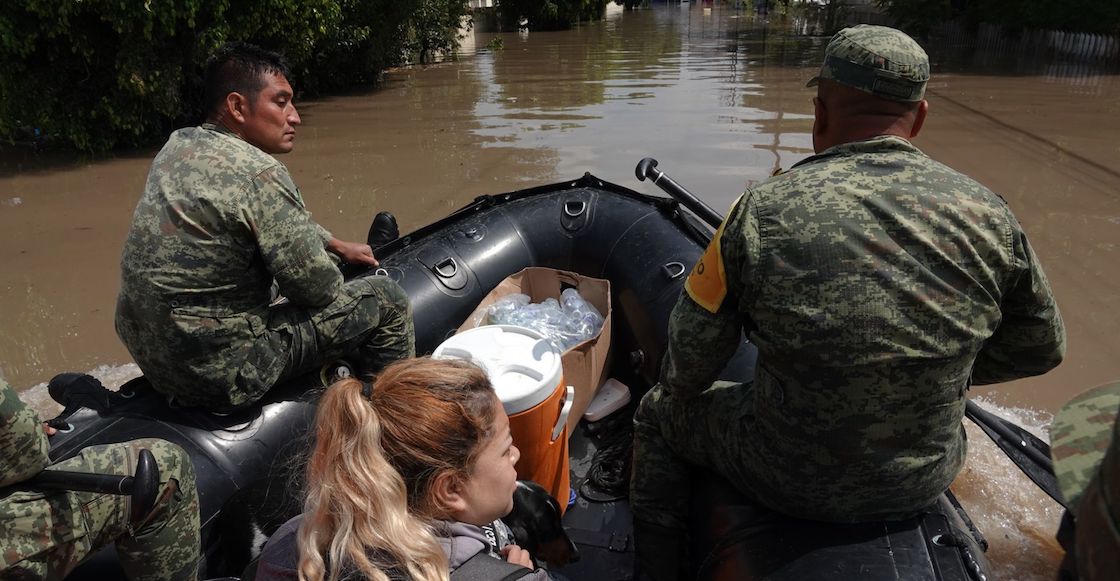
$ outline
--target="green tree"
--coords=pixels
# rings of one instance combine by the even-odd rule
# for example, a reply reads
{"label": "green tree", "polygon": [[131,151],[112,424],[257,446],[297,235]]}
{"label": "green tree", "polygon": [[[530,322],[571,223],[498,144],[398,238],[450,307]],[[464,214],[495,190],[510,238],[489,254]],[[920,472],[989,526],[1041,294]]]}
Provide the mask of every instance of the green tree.
{"label": "green tree", "polygon": [[970,23],[986,22],[1016,28],[1061,30],[1115,35],[1120,33],[1120,2],[1095,0],[877,0],[876,4],[886,12],[902,26],[918,32],[929,29],[933,23],[960,16]]}
{"label": "green tree", "polygon": [[22,127],[32,127],[70,142],[82,150],[101,150],[118,143],[133,144],[154,132],[162,130],[166,119],[179,115],[180,92],[185,83],[183,61],[206,50],[219,39],[209,34],[187,35],[179,32],[194,27],[205,17],[196,1],[169,2],[156,12],[147,5],[125,7],[125,3],[93,0],[84,2],[16,1],[0,12],[0,134],[11,135]]}
{"label": "green tree", "polygon": [[7,0],[0,12],[0,138],[11,140],[27,128],[75,148],[93,152],[159,142],[171,128],[199,120],[200,71],[207,56],[224,41],[243,40],[284,53],[292,65],[295,88],[309,95],[375,82],[384,68],[396,65],[413,55],[422,58],[455,49],[457,28],[466,12],[466,0],[240,0],[234,8],[228,0]]}
{"label": "green tree", "polygon": [[890,16],[897,26],[917,36],[926,36],[935,24],[949,20],[952,16],[950,0],[876,0],[876,5]]}
{"label": "green tree", "polygon": [[407,46],[420,62],[427,62],[437,55],[451,53],[459,45],[458,30],[468,15],[467,2],[459,0],[418,0],[409,20],[409,40]]}
{"label": "green tree", "polygon": [[529,30],[551,30],[566,29],[582,21],[589,21],[601,19],[609,0],[496,0],[499,16],[505,28],[512,29],[520,25],[521,20],[526,19]]}

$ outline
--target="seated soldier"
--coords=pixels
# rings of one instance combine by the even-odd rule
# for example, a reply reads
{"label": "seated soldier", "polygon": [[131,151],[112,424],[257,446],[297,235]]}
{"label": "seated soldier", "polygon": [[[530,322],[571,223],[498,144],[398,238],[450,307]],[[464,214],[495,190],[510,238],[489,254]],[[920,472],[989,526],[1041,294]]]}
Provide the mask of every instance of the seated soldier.
{"label": "seated soldier", "polygon": [[[414,334],[409,301],[400,286],[386,276],[370,276],[345,282],[332,254],[349,263],[377,266],[370,245],[339,241],[314,221],[288,171],[273,155],[291,151],[299,121],[285,60],[279,55],[244,43],[228,43],[207,62],[204,86],[205,124],[174,131],[153,162],[144,191],[137,206],[121,258],[122,278],[116,313],[116,331],[153,387],[181,404],[227,413],[251,405],[282,380],[318,368],[326,361],[356,352],[361,372],[372,373],[388,362],[414,355]],[[273,306],[273,282],[287,301]]]}
{"label": "seated soldier", "polygon": [[[976,181],[928,157],[910,142],[923,127],[929,107],[923,96],[929,76],[929,56],[912,38],[890,27],[862,25],[840,30],[827,45],[814,100],[813,155],[743,194],[684,283],[686,287],[670,315],[668,341],[659,384],[644,396],[635,415],[634,467],[630,498],[641,572],[655,579],[673,579],[681,567],[688,519],[692,465],[713,469],[753,503],[784,516],[839,523],[905,519],[920,513],[944,493],[963,465],[967,449],[962,421],[968,387],[1041,374],[1058,365],[1065,353],[1065,332],[1051,288],[1021,226],[1003,199]],[[754,378],[742,383],[716,381],[738,347],[745,332],[758,351]]]}
{"label": "seated soldier", "polygon": [[[86,557],[109,543],[115,543],[120,563],[132,580],[173,581],[196,579],[200,558],[199,502],[195,487],[195,475],[189,456],[179,447],[162,440],[148,439],[86,448],[77,456],[47,468],[49,443],[36,413],[25,406],[14,390],[0,378],[0,459],[4,460],[0,480],[0,538],[4,541],[0,554],[0,579],[62,579]],[[141,448],[152,451],[160,471],[160,487],[154,507],[137,521],[130,520],[131,500],[128,496],[44,489],[23,483],[44,469],[127,475],[133,474]]]}
{"label": "seated soldier", "polygon": [[1075,525],[1073,546],[1062,538],[1067,551],[1060,578],[1064,581],[1099,581],[1120,579],[1120,463],[1120,382],[1113,382],[1090,390],[1068,402],[1056,416],[1051,427],[1052,449],[1055,471]]}

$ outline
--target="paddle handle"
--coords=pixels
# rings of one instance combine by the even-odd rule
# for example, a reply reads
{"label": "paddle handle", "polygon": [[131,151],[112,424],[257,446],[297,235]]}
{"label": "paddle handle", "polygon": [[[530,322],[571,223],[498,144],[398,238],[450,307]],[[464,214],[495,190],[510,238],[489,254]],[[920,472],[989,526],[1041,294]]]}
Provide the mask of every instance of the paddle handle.
{"label": "paddle handle", "polygon": [[26,485],[41,488],[61,490],[69,490],[119,495],[131,495],[135,479],[131,476],[109,475],[57,470],[45,470],[34,477],[25,482]]}
{"label": "paddle handle", "polygon": [[718,228],[724,218],[706,203],[698,198],[663,172],[657,169],[658,161],[648,157],[641,160],[635,168],[635,175],[640,182],[649,179],[667,193],[691,211],[698,217],[713,228]]}
{"label": "paddle handle", "polygon": [[114,475],[57,470],[44,470],[22,484],[32,487],[59,490],[121,495],[130,495],[132,500],[130,514],[132,522],[138,522],[150,512],[156,501],[159,488],[159,470],[153,454],[147,449],[141,449],[138,455],[136,471],[133,476]]}

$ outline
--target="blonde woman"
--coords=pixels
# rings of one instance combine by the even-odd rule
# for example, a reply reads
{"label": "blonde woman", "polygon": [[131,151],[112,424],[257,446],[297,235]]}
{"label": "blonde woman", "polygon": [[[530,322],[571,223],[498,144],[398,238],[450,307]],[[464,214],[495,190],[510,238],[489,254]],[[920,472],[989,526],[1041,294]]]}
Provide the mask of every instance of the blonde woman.
{"label": "blonde woman", "polygon": [[482,578],[501,579],[519,575],[527,581],[543,581],[550,578],[545,570],[532,571],[531,556],[508,540],[508,531],[498,519],[512,510],[519,450],[512,444],[508,419],[484,371],[465,361],[421,358],[399,361],[385,368],[372,386],[353,379],[341,380],[326,391],[319,405],[316,421],[316,441],[307,470],[307,494],[303,513],[282,526],[270,540],[261,557],[257,579],[268,581],[286,579],[305,581],[369,579],[447,580],[458,569],[488,568]]}

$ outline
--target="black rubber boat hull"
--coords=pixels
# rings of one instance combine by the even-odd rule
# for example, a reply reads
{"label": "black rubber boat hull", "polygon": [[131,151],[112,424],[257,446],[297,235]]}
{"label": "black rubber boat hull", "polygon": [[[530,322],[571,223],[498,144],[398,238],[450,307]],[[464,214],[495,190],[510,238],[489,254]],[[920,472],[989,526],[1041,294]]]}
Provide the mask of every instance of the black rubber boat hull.
{"label": "black rubber boat hull", "polygon": [[[578,180],[481,198],[450,216],[378,249],[384,274],[399,282],[413,301],[418,353],[428,353],[451,334],[495,285],[524,267],[541,265],[611,280],[614,324],[612,375],[625,379],[638,396],[655,383],[667,336],[666,322],[687,275],[712,233],[671,199],[646,196],[588,175]],[[149,437],[162,437],[181,445],[192,455],[198,476],[208,576],[238,575],[250,552],[286,515],[298,510],[298,500],[259,506],[245,500],[261,483],[283,486],[299,453],[305,449],[315,393],[321,386],[317,374],[309,374],[272,390],[259,407],[223,418],[194,410],[172,409],[140,379],[124,388],[138,394],[107,409],[81,409],[68,418],[74,430],[52,438],[52,458],[61,459],[88,445]],[[765,527],[742,530],[740,516],[755,509],[716,476],[700,477],[701,492],[696,495],[695,552],[704,579],[970,579],[983,569],[983,557],[961,511],[948,495],[926,516],[908,521],[853,527],[836,527],[772,516]],[[591,502],[581,497],[565,517],[584,559],[561,570],[568,578],[613,580],[632,577],[633,544],[626,501]],[[597,440],[582,425],[572,437],[573,489],[586,477]],[[70,576],[74,579],[111,579],[112,551],[104,551]],[[754,349],[745,341],[723,377],[742,380],[753,376]]]}

